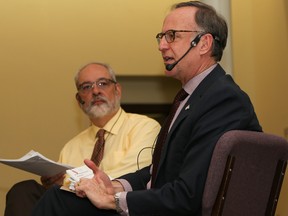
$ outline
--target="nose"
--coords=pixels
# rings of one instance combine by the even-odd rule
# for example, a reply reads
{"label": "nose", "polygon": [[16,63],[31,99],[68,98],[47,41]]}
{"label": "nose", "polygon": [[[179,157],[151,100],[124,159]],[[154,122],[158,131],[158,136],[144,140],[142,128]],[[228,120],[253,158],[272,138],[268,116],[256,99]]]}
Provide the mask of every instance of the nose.
{"label": "nose", "polygon": [[168,49],[169,49],[169,45],[165,38],[166,37],[162,37],[159,41],[158,48],[158,50],[162,52]]}
{"label": "nose", "polygon": [[100,89],[95,82],[94,84],[93,82],[92,90],[93,94],[97,94],[95,95],[99,94],[100,90]]}

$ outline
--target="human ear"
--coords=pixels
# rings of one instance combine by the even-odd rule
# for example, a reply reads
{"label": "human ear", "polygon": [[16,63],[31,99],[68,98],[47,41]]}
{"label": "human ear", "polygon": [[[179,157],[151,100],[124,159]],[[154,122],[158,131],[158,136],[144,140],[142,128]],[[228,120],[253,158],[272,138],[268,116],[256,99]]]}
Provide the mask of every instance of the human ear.
{"label": "human ear", "polygon": [[212,51],[213,45],[213,36],[210,34],[207,34],[203,35],[201,40],[200,43],[200,52],[201,54],[205,54],[210,51]]}
{"label": "human ear", "polygon": [[76,96],[76,99],[81,107],[83,104],[84,106],[85,102],[81,97],[78,92],[77,94],[76,92],[75,98]]}
{"label": "human ear", "polygon": [[122,94],[122,86],[118,83],[116,83],[115,86],[115,94],[121,96]]}

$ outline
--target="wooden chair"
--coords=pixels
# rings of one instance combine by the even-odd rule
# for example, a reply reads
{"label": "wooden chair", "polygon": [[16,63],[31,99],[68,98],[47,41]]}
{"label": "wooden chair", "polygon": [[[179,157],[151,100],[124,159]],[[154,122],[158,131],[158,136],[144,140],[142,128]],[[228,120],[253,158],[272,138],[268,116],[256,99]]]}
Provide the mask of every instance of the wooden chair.
{"label": "wooden chair", "polygon": [[284,138],[266,133],[247,131],[235,131],[227,132],[220,138],[215,147],[211,161],[205,186],[202,203],[202,216],[221,216],[259,216],[274,215],[276,208],[287,164],[288,156],[288,143]]}

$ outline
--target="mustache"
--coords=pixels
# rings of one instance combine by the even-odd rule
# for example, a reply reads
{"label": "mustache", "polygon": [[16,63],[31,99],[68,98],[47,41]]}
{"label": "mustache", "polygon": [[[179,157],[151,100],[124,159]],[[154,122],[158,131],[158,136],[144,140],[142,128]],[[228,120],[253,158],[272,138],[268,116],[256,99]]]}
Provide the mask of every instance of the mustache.
{"label": "mustache", "polygon": [[90,103],[90,105],[92,105],[98,101],[100,100],[106,102],[104,103],[108,103],[108,99],[104,96],[100,95],[93,95],[93,97]]}

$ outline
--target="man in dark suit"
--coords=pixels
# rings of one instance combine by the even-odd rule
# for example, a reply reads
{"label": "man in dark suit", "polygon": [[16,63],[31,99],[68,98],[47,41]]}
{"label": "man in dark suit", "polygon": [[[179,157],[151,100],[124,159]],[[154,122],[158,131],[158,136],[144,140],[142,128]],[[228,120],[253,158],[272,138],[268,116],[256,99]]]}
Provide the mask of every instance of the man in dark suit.
{"label": "man in dark suit", "polygon": [[161,33],[156,36],[166,69],[166,75],[181,81],[183,88],[186,92],[186,98],[179,101],[180,105],[171,121],[165,123],[159,134],[153,157],[152,165],[112,181],[88,159],[84,161],[95,173],[94,179],[82,179],[76,187],[76,195],[54,188],[48,192],[36,207],[33,215],[43,216],[48,215],[160,215],[168,216],[201,215],[201,201],[211,156],[215,145],[220,136],[227,131],[235,129],[261,131],[262,129],[259,123],[249,98],[234,82],[230,75],[227,75],[218,63],[221,59],[226,44],[228,32],[226,22],[217,14],[213,8],[203,3],[191,1],[174,5],[164,21]]}

